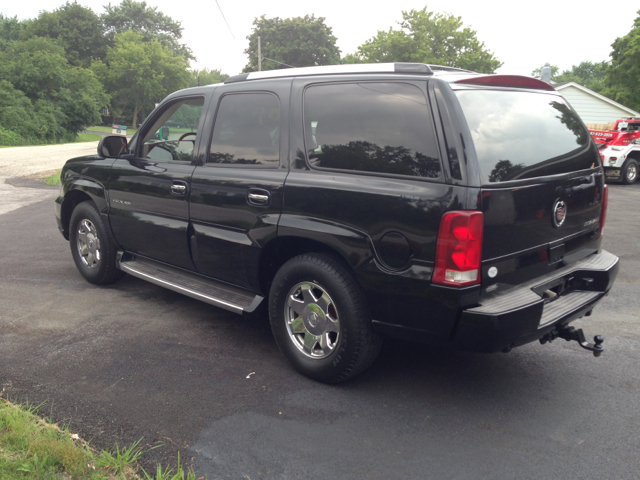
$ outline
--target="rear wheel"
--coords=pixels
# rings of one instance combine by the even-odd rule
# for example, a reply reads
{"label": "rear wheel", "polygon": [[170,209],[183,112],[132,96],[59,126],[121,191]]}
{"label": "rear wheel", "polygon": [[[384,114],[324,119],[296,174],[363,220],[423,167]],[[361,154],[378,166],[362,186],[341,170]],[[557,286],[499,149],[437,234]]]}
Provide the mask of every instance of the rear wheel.
{"label": "rear wheel", "polygon": [[122,277],[124,273],[116,268],[116,249],[109,239],[105,226],[95,205],[91,202],[81,202],[75,208],[70,219],[69,241],[72,254],[77,267],[84,278],[91,283],[99,285],[113,283]]}
{"label": "rear wheel", "polygon": [[638,174],[638,161],[630,157],[625,163],[622,168],[621,174],[622,182],[625,184],[629,184],[633,183],[637,180]]}
{"label": "rear wheel", "polygon": [[322,254],[305,254],[293,258],[283,265],[277,273],[272,284],[269,301],[269,311],[272,331],[280,349],[298,371],[314,379],[327,383],[337,383],[352,377],[367,368],[377,356],[381,343],[380,337],[374,330],[358,285],[349,271],[333,258]]}

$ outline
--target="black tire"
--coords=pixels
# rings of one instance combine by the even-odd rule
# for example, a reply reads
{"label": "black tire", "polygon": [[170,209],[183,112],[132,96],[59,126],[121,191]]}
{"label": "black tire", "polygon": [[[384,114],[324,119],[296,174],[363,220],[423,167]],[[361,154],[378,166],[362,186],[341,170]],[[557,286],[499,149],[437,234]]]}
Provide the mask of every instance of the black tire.
{"label": "black tire", "polygon": [[638,175],[638,161],[632,158],[628,158],[624,164],[621,170],[621,179],[623,184],[630,184],[634,183],[637,179]]}
{"label": "black tire", "polygon": [[381,347],[381,338],[374,330],[360,289],[353,275],[344,267],[330,256],[312,253],[297,256],[285,263],[278,271],[271,286],[269,301],[269,313],[272,332],[281,351],[299,372],[316,380],[327,383],[336,383],[349,379],[366,369],[375,359]]}
{"label": "black tire", "polygon": [[70,218],[69,241],[72,255],[78,269],[84,278],[92,284],[103,285],[115,282],[125,274],[116,267],[116,248],[109,239],[105,226],[95,205],[88,201],[77,204]]}

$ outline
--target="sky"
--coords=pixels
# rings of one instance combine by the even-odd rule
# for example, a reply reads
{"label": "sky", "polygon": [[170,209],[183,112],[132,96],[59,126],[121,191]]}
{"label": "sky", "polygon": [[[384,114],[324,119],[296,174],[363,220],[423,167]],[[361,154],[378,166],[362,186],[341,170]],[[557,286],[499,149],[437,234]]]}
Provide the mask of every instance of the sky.
{"label": "sky", "polygon": [[[191,67],[217,69],[229,75],[239,74],[248,61],[244,51],[248,45],[247,36],[251,34],[253,19],[261,16],[287,18],[310,14],[325,18],[325,24],[332,28],[342,55],[355,52],[358,46],[375,35],[380,30],[395,28],[402,17],[401,12],[426,7],[430,11],[461,16],[464,26],[477,31],[477,38],[504,64],[497,73],[530,75],[532,71],[548,62],[559,67],[561,71],[585,61],[599,62],[610,59],[611,45],[616,38],[626,35],[631,29],[640,9],[640,2],[632,1],[609,3],[591,0],[539,0],[532,2],[493,0],[428,0],[398,0],[387,2],[368,2],[341,0],[302,1],[230,0],[206,0],[147,0],[147,5],[154,6],[183,25],[182,43],[189,45],[198,60]],[[67,0],[26,0],[10,2],[6,0],[0,7],[0,14],[21,19],[36,18],[41,10],[53,11]],[[76,0],[100,15],[109,2],[104,0]],[[112,5],[118,5],[120,0],[111,0]],[[229,25],[223,19],[220,8]],[[263,68],[268,69],[266,61]]]}

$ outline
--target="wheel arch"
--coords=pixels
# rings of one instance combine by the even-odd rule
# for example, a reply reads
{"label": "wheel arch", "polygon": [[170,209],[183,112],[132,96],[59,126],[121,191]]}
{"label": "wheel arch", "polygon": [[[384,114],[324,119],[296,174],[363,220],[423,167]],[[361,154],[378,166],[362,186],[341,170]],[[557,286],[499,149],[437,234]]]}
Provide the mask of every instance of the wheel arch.
{"label": "wheel arch", "polygon": [[259,265],[259,276],[260,288],[262,292],[268,294],[273,279],[280,268],[289,260],[299,255],[307,253],[321,253],[330,256],[339,262],[352,273],[359,262],[354,262],[353,254],[350,256],[348,252],[336,245],[332,245],[318,240],[292,235],[277,237],[263,247],[260,258]]}
{"label": "wheel arch", "polygon": [[[100,183],[87,179],[76,179],[65,188],[66,192],[61,207],[61,222],[65,239],[69,240],[69,224],[73,211],[79,203],[86,201],[92,201],[102,216],[106,217],[106,213],[108,205],[106,197],[106,189]],[[110,228],[107,229],[111,237]],[[104,223],[108,225],[107,218]]]}
{"label": "wheel arch", "polygon": [[627,156],[627,157],[635,160],[639,163],[640,163],[640,150],[632,150]]}

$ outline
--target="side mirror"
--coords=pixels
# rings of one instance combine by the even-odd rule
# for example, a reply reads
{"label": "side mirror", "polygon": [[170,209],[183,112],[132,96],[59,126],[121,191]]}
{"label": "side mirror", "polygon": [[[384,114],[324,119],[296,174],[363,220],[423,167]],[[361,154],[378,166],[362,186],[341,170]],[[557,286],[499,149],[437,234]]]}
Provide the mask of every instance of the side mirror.
{"label": "side mirror", "polygon": [[117,158],[127,147],[128,143],[126,137],[119,136],[113,135],[103,137],[100,141],[97,148],[97,152],[99,156],[110,158]]}

